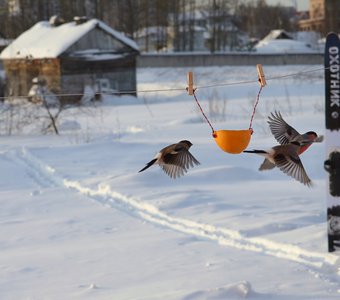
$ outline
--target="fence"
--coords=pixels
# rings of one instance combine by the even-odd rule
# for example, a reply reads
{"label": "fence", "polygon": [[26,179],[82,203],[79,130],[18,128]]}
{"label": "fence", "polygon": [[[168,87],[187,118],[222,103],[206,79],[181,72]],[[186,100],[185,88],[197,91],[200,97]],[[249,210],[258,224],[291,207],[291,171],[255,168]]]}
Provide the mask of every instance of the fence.
{"label": "fence", "polygon": [[187,67],[206,66],[241,65],[239,66],[248,65],[254,65],[258,64],[267,65],[308,65],[323,64],[324,60],[324,53],[301,53],[269,54],[247,53],[220,53],[216,54],[206,53],[174,53],[172,54],[144,54],[138,57],[137,64],[137,68],[154,67]]}

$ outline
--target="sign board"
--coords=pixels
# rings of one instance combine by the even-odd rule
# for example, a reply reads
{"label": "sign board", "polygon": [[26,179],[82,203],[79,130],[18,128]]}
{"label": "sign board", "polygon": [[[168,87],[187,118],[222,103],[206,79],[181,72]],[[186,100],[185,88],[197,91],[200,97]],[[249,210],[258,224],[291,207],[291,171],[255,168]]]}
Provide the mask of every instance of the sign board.
{"label": "sign board", "polygon": [[340,42],[338,34],[334,33],[329,33],[326,40],[325,53],[325,112],[326,128],[325,135],[326,155],[325,168],[328,173],[327,212],[328,236],[328,248],[329,252],[338,251],[340,252]]}

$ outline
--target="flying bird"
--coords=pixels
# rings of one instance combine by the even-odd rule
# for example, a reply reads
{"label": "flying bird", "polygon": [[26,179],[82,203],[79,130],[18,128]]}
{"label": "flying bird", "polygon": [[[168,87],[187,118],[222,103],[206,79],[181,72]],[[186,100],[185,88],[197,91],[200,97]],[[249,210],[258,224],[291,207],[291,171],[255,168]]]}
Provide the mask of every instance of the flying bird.
{"label": "flying bird", "polygon": [[155,164],[159,165],[167,175],[174,179],[184,175],[190,167],[194,167],[194,165],[200,165],[199,161],[189,152],[189,148],[193,145],[189,140],[183,140],[178,143],[170,145],[160,150],[154,158],[142,169],[139,172],[143,171]]}
{"label": "flying bird", "polygon": [[285,122],[280,112],[275,111],[275,113],[271,113],[271,116],[268,117],[268,123],[271,131],[275,138],[279,143],[283,145],[295,141],[299,142],[301,146],[300,153],[301,155],[305,151],[315,142],[323,142],[323,136],[319,136],[313,131],[309,131],[303,134],[301,134],[297,131],[291,126]]}
{"label": "flying bird", "polygon": [[312,186],[312,181],[308,176],[299,157],[300,152],[302,147],[300,143],[296,141],[294,141],[288,144],[278,145],[273,147],[267,151],[263,150],[248,150],[242,151],[248,153],[254,153],[265,157],[265,160],[260,167],[259,171],[260,170],[272,169],[276,166],[283,172],[292,177],[298,181],[310,187]]}
{"label": "flying bird", "polygon": [[[297,154],[300,155],[309,148],[312,144],[316,142],[318,143],[323,141],[323,135],[319,136],[313,131],[309,131],[303,134],[301,134],[291,126],[287,123],[285,121],[282,116],[280,112],[276,111],[270,114],[272,115],[268,117],[268,123],[271,131],[276,140],[282,145],[286,145],[293,142],[298,142],[300,146]],[[271,162],[267,159],[265,159],[258,170],[266,170],[274,168],[275,164]]]}

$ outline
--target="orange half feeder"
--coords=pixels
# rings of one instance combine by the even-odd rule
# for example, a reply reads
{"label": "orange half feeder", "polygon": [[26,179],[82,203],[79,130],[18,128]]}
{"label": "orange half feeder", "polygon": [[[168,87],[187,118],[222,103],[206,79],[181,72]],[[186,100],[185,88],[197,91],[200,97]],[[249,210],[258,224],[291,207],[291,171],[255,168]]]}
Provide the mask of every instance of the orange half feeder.
{"label": "orange half feeder", "polygon": [[220,148],[224,151],[233,154],[238,154],[242,152],[242,151],[246,149],[250,141],[252,133],[252,129],[247,129],[245,130],[222,130],[214,131],[213,134],[215,141]]}
{"label": "orange half feeder", "polygon": [[263,66],[259,64],[257,65],[258,79],[260,85],[260,89],[257,96],[256,101],[253,108],[253,112],[251,116],[249,129],[243,130],[221,130],[215,131],[209,120],[205,114],[196,96],[195,91],[196,90],[193,86],[193,73],[188,71],[188,85],[187,90],[189,95],[193,95],[196,102],[202,114],[206,120],[212,130],[212,135],[214,138],[217,145],[224,151],[231,154],[237,154],[241,153],[246,149],[250,142],[252,133],[253,133],[252,124],[253,119],[262,89],[266,84],[264,73],[262,67]]}

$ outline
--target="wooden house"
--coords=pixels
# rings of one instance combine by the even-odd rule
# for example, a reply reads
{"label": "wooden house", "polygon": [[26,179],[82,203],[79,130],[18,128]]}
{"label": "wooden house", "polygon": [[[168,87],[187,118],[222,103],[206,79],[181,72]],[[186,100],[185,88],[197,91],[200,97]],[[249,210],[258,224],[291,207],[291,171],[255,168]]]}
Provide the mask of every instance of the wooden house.
{"label": "wooden house", "polygon": [[137,43],[111,28],[101,21],[96,19],[87,20],[87,18],[75,18],[73,22],[64,23],[56,18],[46,21],[39,22],[22,34],[0,53],[6,75],[6,95],[11,96],[24,96],[28,94],[34,78],[41,78],[46,81],[48,89],[55,94],[60,95],[59,99],[63,102],[80,101],[85,90],[91,89],[97,93],[127,93],[136,95],[136,58],[139,53]]}

